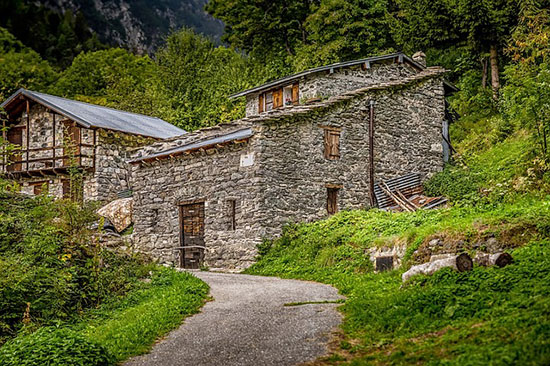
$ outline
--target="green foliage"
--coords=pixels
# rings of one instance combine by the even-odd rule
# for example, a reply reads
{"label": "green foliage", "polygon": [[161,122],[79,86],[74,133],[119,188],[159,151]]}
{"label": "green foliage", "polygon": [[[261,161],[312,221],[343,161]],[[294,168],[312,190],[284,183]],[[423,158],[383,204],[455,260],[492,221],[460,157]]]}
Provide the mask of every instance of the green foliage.
{"label": "green foliage", "polygon": [[45,90],[49,84],[54,82],[57,75],[50,65],[40,57],[38,53],[26,47],[5,29],[0,27],[0,79],[2,82],[0,85],[0,99],[4,100],[19,88],[26,88],[38,90]]}
{"label": "green foliage", "polygon": [[73,327],[88,338],[104,346],[114,356],[117,361],[121,361],[133,356],[148,352],[155,341],[171,330],[180,325],[184,318],[197,312],[203,304],[208,292],[208,286],[191,274],[167,268],[158,267],[152,271],[149,283],[142,283],[138,289],[130,292],[122,298],[107,303],[97,310],[90,311],[85,316],[83,321]]}
{"label": "green foliage", "polygon": [[115,364],[114,359],[103,346],[96,342],[92,342],[83,336],[73,331],[66,329],[57,329],[53,327],[45,327],[29,335],[19,337],[9,342],[0,348],[0,364],[7,366],[27,366],[46,365],[69,366],[77,365],[96,366],[109,366]]}
{"label": "green foliage", "polygon": [[288,72],[288,63],[284,58],[294,56],[297,46],[306,40],[307,32],[305,25],[306,18],[310,15],[314,6],[318,4],[320,0],[313,0],[299,1],[295,0],[283,2],[261,1],[248,0],[242,1],[212,0],[205,6],[208,12],[225,23],[226,27],[223,39],[234,48],[248,52],[253,57],[263,64],[271,77],[280,76]]}
{"label": "green foliage", "polygon": [[165,46],[157,52],[156,56],[158,68],[158,81],[161,95],[169,103],[164,115],[165,119],[185,129],[191,130],[224,122],[244,116],[244,101],[232,102],[227,97],[231,94],[252,86],[254,76],[246,58],[232,50],[222,47],[215,47],[212,42],[190,30],[185,29],[171,35],[167,40]]}
{"label": "green foliage", "polygon": [[323,0],[305,20],[304,25],[307,37],[297,48],[296,57],[293,58],[293,71],[299,71],[309,68],[352,59],[391,52],[394,47],[392,38],[389,33],[386,19],[389,8],[389,2],[385,0],[356,0],[352,1],[338,0]]}
{"label": "green foliage", "polygon": [[103,250],[92,236],[88,226],[94,219],[93,206],[81,207],[70,201],[52,201],[51,197],[41,196],[34,199],[1,191],[0,196],[0,271],[5,274],[0,278],[0,342],[15,335],[25,325],[33,327],[54,322],[58,320],[67,320],[84,310],[98,305],[110,297],[122,296],[134,287],[138,280],[147,274],[154,266],[137,257],[119,255]]}
{"label": "green foliage", "polygon": [[69,10],[63,13],[52,10],[44,6],[23,0],[5,0],[0,3],[0,26],[5,28],[24,44],[40,54],[42,58],[59,67],[66,67],[70,65],[74,57],[83,51],[90,51],[100,49],[105,47],[90,30],[86,21],[81,13],[74,14]]}

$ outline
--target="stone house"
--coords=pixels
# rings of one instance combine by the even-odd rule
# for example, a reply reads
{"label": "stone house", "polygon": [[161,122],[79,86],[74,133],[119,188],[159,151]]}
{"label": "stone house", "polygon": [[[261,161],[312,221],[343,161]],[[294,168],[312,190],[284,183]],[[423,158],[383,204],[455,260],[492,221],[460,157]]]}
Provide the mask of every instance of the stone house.
{"label": "stone house", "polygon": [[356,209],[376,206],[374,191],[375,182],[413,172],[425,178],[442,169],[449,147],[445,95],[454,88],[443,79],[445,69],[425,66],[420,53],[413,59],[400,53],[315,68],[239,93],[233,97],[247,97],[246,118],[231,123],[201,130],[151,145],[141,150],[132,160],[131,186],[134,193],[134,244],[140,250],[151,254],[162,262],[196,269],[202,262],[211,268],[242,269],[253,263],[256,255],[256,246],[264,240],[280,235],[284,223],[317,220],[343,209]]}
{"label": "stone house", "polygon": [[[85,103],[27,90],[20,89],[0,105],[8,116],[3,122],[3,139],[16,147],[15,154],[2,154],[0,162],[0,173],[9,178],[17,180],[21,185],[21,191],[32,195],[40,193],[44,190],[57,197],[81,197],[86,200],[99,200],[106,201],[117,197],[118,192],[129,189],[129,167],[126,161],[135,149],[165,139],[184,134],[184,131],[160,119]],[[82,172],[82,180],[69,179],[71,172]]]}

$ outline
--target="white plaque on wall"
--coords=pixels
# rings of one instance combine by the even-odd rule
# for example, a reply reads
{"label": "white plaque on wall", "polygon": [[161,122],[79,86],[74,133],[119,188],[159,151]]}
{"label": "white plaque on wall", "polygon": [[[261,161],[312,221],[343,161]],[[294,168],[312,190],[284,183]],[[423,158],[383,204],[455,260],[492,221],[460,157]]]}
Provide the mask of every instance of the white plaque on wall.
{"label": "white plaque on wall", "polygon": [[245,167],[252,166],[254,163],[254,153],[249,153],[251,154],[245,154],[241,155],[240,160],[240,165],[241,167]]}

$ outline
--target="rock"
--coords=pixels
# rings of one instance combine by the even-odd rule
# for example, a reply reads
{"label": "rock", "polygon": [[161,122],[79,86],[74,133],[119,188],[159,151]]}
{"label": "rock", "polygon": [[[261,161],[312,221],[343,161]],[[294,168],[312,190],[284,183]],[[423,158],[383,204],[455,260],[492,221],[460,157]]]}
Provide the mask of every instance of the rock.
{"label": "rock", "polygon": [[113,224],[117,232],[121,232],[129,226],[132,222],[133,198],[122,198],[111,202],[97,211],[97,214],[106,218]]}

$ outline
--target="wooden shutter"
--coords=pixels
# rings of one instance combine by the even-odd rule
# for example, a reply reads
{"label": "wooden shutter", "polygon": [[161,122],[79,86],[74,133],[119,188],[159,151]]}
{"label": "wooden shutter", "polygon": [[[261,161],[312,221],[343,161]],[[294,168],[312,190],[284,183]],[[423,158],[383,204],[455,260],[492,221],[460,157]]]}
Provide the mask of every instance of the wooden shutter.
{"label": "wooden shutter", "polygon": [[69,143],[70,147],[63,149],[63,157],[64,155],[63,164],[65,166],[69,166],[71,163],[70,155],[74,154],[77,165],[80,165],[80,145],[81,141],[80,136],[80,129],[75,122],[69,121],[64,121],[64,139],[63,144]]}
{"label": "wooden shutter", "polygon": [[292,87],[292,103],[295,105],[299,104],[299,85],[297,84],[293,84]]}
{"label": "wooden shutter", "polygon": [[[21,148],[23,144],[23,134],[26,129],[24,126],[11,127],[7,132],[7,139],[10,144],[16,145]],[[10,164],[7,167],[7,171],[22,171],[22,163],[20,163],[22,160],[21,152],[16,152],[9,156],[9,160]]]}
{"label": "wooden shutter", "polygon": [[327,212],[330,216],[338,212],[338,204],[337,206],[338,193],[339,189],[337,188],[327,188]]}
{"label": "wooden shutter", "polygon": [[282,88],[281,88],[274,91],[273,92],[273,108],[279,108],[283,106],[283,92]]}
{"label": "wooden shutter", "polygon": [[259,100],[259,104],[258,109],[259,113],[262,113],[264,110],[264,94],[260,94],[258,100]]}
{"label": "wooden shutter", "polygon": [[324,133],[324,155],[326,159],[332,160],[336,160],[340,158],[340,130],[333,128],[325,128]]}

